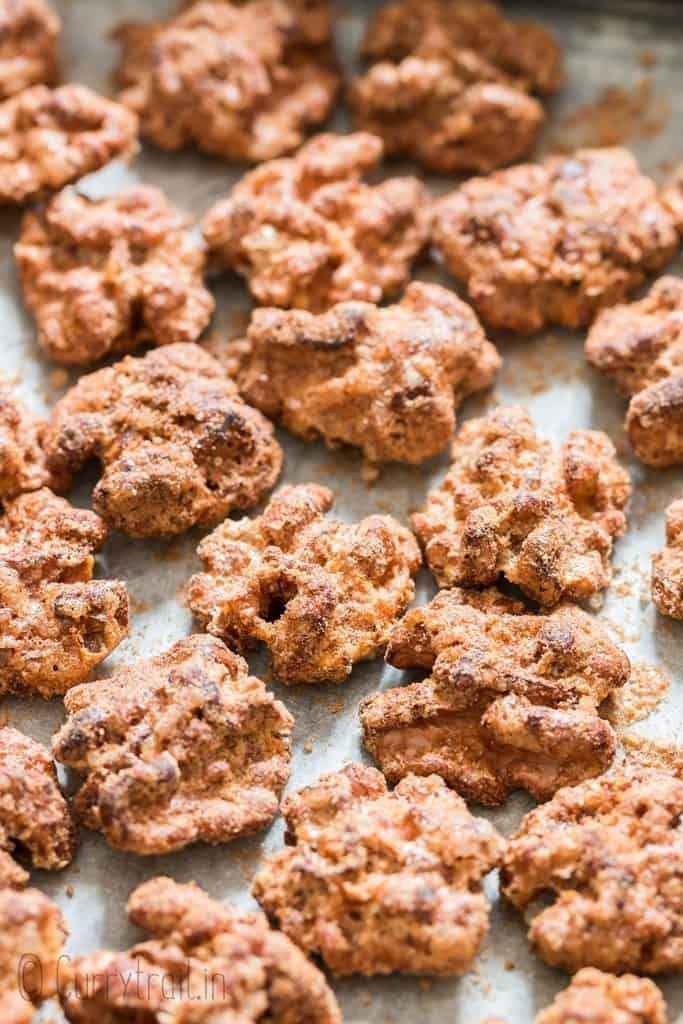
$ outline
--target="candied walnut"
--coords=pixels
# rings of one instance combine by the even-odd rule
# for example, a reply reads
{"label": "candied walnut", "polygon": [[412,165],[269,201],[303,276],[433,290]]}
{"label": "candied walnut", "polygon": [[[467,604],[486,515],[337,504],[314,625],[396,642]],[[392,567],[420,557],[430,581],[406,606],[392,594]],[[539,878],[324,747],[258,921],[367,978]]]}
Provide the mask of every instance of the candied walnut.
{"label": "candied walnut", "polygon": [[676,619],[683,619],[683,500],[677,500],[666,509],[666,545],[664,549],[655,554],[652,561],[652,598],[659,612]]}
{"label": "candied walnut", "polygon": [[34,417],[24,405],[17,400],[9,386],[0,381],[0,503],[4,504],[25,492],[37,490],[50,483],[50,475],[47,469],[42,445],[45,424]]}
{"label": "candied walnut", "polygon": [[221,843],[266,827],[278,811],[278,795],[289,777],[291,716],[256,677],[249,676],[246,662],[213,637],[195,635],[176,643],[162,655],[119,669],[111,678],[74,688],[64,697],[68,720],[53,740],[56,759],[87,776],[75,799],[76,815],[89,828],[102,831],[111,846],[143,854],[159,854],[176,850],[198,841]]}
{"label": "candied walnut", "polygon": [[488,929],[488,904],[482,892],[482,878],[498,863],[505,843],[489,823],[471,816],[464,802],[437,777],[406,777],[391,793],[378,770],[352,764],[341,771],[323,776],[318,783],[286,798],[283,807],[291,847],[271,856],[254,880],[254,896],[288,936],[309,954],[318,954],[336,975],[400,973],[445,976],[463,973],[476,955]]}
{"label": "candied walnut", "polygon": [[188,221],[156,188],[135,186],[112,198],[92,200],[71,191],[61,192],[42,210],[25,214],[15,253],[25,300],[37,322],[39,342],[51,358],[64,365],[88,365],[108,355],[127,353],[146,341],[160,345],[195,341],[209,322],[215,302],[203,283],[205,256],[201,248],[190,241],[185,229]]}
{"label": "candied walnut", "polygon": [[123,106],[98,95],[82,85],[67,85],[52,89],[39,85],[24,91],[0,105],[0,140],[2,151],[0,158],[0,205],[22,203],[47,191],[55,191],[102,167],[114,159],[131,157],[137,148],[137,118]]}
{"label": "candied walnut", "polygon": [[596,319],[588,335],[585,348],[588,362],[614,380],[619,390],[630,398],[625,428],[638,457],[649,465],[663,467],[683,462],[683,278],[664,276],[653,285],[646,297],[638,301],[603,310]]}
{"label": "candied walnut", "polygon": [[0,1018],[4,1024],[32,1024],[36,1008],[57,993],[60,961],[67,932],[60,909],[37,889],[16,890],[3,887],[0,891]]}
{"label": "candied walnut", "polygon": [[[329,42],[332,36],[333,25],[332,20],[332,12],[329,0],[288,0],[287,5],[290,20],[287,24],[288,39],[298,44],[315,45]],[[258,0],[221,0],[225,3],[231,3],[234,8],[258,2]],[[180,9],[198,5],[206,0],[181,0]]]}
{"label": "candied walnut", "polygon": [[382,159],[382,140],[362,132],[347,135],[320,134],[309,142],[292,158],[269,162],[246,174],[227,199],[218,202],[204,218],[203,229],[211,256],[218,267],[233,268],[246,277],[255,299],[262,305],[303,308],[318,313],[339,302],[354,300],[377,303],[400,290],[409,275],[412,264],[428,241],[431,219],[431,199],[422,184],[413,177],[391,178],[373,187],[359,180]]}
{"label": "candied walnut", "polygon": [[137,1020],[155,1024],[173,1020],[174,1024],[192,1024],[211,1020],[246,1024],[269,1021],[279,1024],[341,1024],[341,1015],[334,996],[323,975],[284,934],[270,929],[264,915],[214,901],[194,883],[181,885],[168,878],[154,878],[135,889],[128,903],[129,919],[153,937],[124,953],[98,952],[72,961],[68,990],[62,991],[62,1006],[71,1024],[101,1024],[105,1021]]}
{"label": "candied walnut", "polygon": [[310,440],[321,434],[331,448],[346,443],[361,448],[369,461],[421,463],[446,447],[454,430],[456,406],[469,394],[489,386],[501,362],[496,349],[486,338],[473,311],[455,295],[441,286],[412,282],[399,304],[386,308],[358,302],[340,304],[317,316],[305,311],[255,310],[245,342],[238,344],[237,381],[243,396],[271,419],[279,419],[292,433]]}
{"label": "candied walnut", "polygon": [[[124,50],[117,78],[123,90],[118,98],[140,116],[141,133],[163,149],[174,150],[194,143],[205,151],[233,160],[264,161],[286,154],[301,145],[308,130],[327,119],[333,106],[340,83],[328,25],[317,19],[300,23],[298,7],[274,0],[258,0],[242,5],[207,0],[190,6],[167,21],[147,23],[134,22],[121,25],[116,34]],[[312,40],[315,31],[325,37]]]}
{"label": "candied walnut", "polygon": [[0,523],[0,693],[32,692],[49,698],[84,680],[92,669],[117,647],[128,631],[128,599],[124,582],[93,579],[94,554],[106,540],[107,530],[99,515],[74,507],[45,488],[8,502]]}
{"label": "candied walnut", "polygon": [[667,1024],[668,1019],[666,1005],[660,990],[651,980],[627,974],[620,977],[591,968],[584,968],[575,975],[569,987],[559,994],[552,1005],[539,1013],[535,1024],[619,1024]]}
{"label": "candied walnut", "polygon": [[196,525],[212,526],[233,510],[253,506],[273,485],[281,469],[282,454],[270,423],[260,413],[245,404],[217,361],[195,344],[174,343],[139,358],[132,357],[83,377],[56,405],[44,442],[49,469],[68,479],[92,458],[100,459],[104,473],[93,494],[94,508],[109,523],[133,537],[170,536]]}
{"label": "candied walnut", "polygon": [[333,505],[333,494],[327,488],[313,484],[283,487],[257,519],[226,520],[197,548],[206,570],[189,580],[188,603],[203,628],[242,651],[261,641],[270,649],[273,671],[282,684],[341,682],[349,675],[355,662],[382,654],[393,623],[411,601],[415,590],[412,578],[420,565],[420,553],[411,533],[390,516],[372,515],[353,525],[324,517]]}
{"label": "candied walnut", "polygon": [[574,327],[588,324],[601,308],[618,303],[672,257],[679,243],[674,218],[658,196],[654,182],[640,173],[636,162],[628,151],[617,149],[583,149],[568,157],[552,157],[540,164],[519,165],[484,178],[471,179],[436,205],[433,238],[450,271],[463,282],[482,317],[489,323],[521,333],[531,333],[553,323]]}
{"label": "candied walnut", "polygon": [[364,699],[360,709],[364,743],[392,784],[412,772],[421,776],[436,773],[467,799],[490,805],[500,804],[514,788],[526,788],[538,801],[550,798],[560,787],[600,774],[609,767],[617,747],[613,728],[597,714],[600,704],[629,678],[629,659],[588,615],[576,607],[560,607],[549,615],[527,614],[521,605],[492,590],[472,592],[452,590],[440,592],[427,607],[410,610],[389,636],[386,661],[400,668],[429,668],[432,676],[421,682],[386,690]]}
{"label": "candied walnut", "polygon": [[526,815],[518,831],[510,838],[501,874],[504,896],[521,911],[539,897],[548,897],[550,904],[532,916],[529,937],[534,949],[547,963],[573,972],[584,965],[618,973],[634,970],[646,973],[680,970],[683,966],[683,833],[679,827],[683,813],[683,781],[663,772],[634,768],[611,771],[599,778],[559,791],[551,801]]}
{"label": "candied walnut", "polygon": [[0,0],[0,101],[37,84],[52,85],[58,79],[61,25],[60,19],[45,0]]}
{"label": "candied walnut", "polygon": [[480,587],[493,584],[502,576],[519,587],[531,598],[543,606],[553,606],[564,598],[583,599],[609,586],[613,538],[625,532],[624,510],[631,490],[628,475],[616,461],[614,447],[606,434],[596,431],[573,431],[559,449],[537,435],[528,413],[519,407],[497,408],[488,418],[467,420],[453,442],[451,468],[440,486],[429,495],[424,510],[413,517],[414,529],[423,544],[428,564],[440,586]]}

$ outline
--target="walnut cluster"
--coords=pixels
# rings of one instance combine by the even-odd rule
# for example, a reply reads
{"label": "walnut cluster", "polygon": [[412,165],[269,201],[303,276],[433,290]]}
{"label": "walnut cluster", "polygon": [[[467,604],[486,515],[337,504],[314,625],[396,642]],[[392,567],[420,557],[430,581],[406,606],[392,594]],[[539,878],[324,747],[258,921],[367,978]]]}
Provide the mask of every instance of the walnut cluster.
{"label": "walnut cluster", "polygon": [[377,303],[399,291],[409,275],[411,266],[428,241],[431,221],[431,200],[424,186],[414,177],[390,178],[374,186],[359,180],[382,160],[383,144],[375,135],[361,132],[345,135],[321,134],[310,140],[294,157],[266,163],[246,174],[227,198],[217,203],[207,214],[203,222],[204,235],[215,266],[234,269],[246,277],[253,296],[262,305],[322,312],[336,303],[354,300]]}
{"label": "walnut cluster", "polygon": [[23,493],[37,490],[51,483],[50,474],[47,469],[43,447],[43,441],[46,424],[34,416],[16,397],[12,389],[0,380],[0,507]]}
{"label": "walnut cluster", "polygon": [[677,500],[666,509],[666,546],[654,555],[652,563],[652,597],[656,607],[661,614],[677,619],[683,619],[683,500]]}
{"label": "walnut cluster", "polygon": [[356,662],[382,654],[393,623],[409,604],[414,594],[413,577],[420,564],[420,553],[411,533],[390,516],[371,516],[353,525],[324,517],[334,503],[331,491],[321,486],[312,484],[282,487],[259,518],[227,520],[199,545],[198,553],[206,569],[191,579],[188,592],[189,605],[202,627],[240,651],[264,642],[270,651],[274,674],[284,684],[344,681]]}
{"label": "walnut cluster", "polygon": [[584,968],[575,975],[570,985],[558,995],[552,1005],[537,1014],[535,1024],[592,1024],[667,1024],[668,1018],[666,1005],[660,990],[651,980],[627,974],[620,977],[591,968]]}
{"label": "walnut cluster", "polygon": [[45,0],[0,0],[0,100],[4,100],[36,84],[53,85],[58,77],[59,70],[61,25],[60,19]]}

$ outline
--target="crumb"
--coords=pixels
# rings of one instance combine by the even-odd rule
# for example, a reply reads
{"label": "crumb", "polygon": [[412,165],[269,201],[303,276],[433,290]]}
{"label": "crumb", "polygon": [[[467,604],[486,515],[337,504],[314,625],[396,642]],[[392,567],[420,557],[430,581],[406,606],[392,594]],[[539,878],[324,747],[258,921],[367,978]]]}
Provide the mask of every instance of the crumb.
{"label": "crumb", "polygon": [[655,710],[665,697],[670,685],[670,679],[660,667],[635,662],[631,666],[631,674],[624,686],[613,691],[606,700],[602,710],[611,723],[616,726],[630,725],[646,718]]}

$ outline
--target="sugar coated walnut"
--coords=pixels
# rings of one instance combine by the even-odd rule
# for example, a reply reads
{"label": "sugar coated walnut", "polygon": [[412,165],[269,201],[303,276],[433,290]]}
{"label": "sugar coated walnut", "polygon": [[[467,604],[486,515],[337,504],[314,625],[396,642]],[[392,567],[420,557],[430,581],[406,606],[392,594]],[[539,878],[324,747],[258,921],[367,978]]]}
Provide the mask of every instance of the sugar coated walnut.
{"label": "sugar coated walnut", "polygon": [[0,101],[37,84],[52,85],[58,78],[60,34],[61,30],[60,19],[45,0],[0,0]]}
{"label": "sugar coated walnut", "polygon": [[244,1024],[272,1021],[281,1024],[341,1024],[341,1013],[323,975],[284,934],[271,930],[264,916],[214,901],[194,883],[181,885],[168,878],[154,878],[135,889],[127,905],[130,921],[150,934],[151,938],[122,953],[102,951],[76,959],[71,966],[70,991],[62,993],[62,1006],[71,1024],[101,1024],[105,1021],[143,1021],[147,1024],[198,1024],[210,1021]]}
{"label": "sugar coated walnut", "polygon": [[193,4],[165,22],[123,24],[117,34],[124,50],[117,77],[123,89],[119,98],[140,116],[142,134],[161,147],[172,151],[191,144],[230,160],[264,161],[296,150],[312,127],[323,122],[331,112],[339,86],[339,77],[331,44],[328,18],[300,21],[303,6],[272,0],[255,0],[243,5],[208,0]]}
{"label": "sugar coated walnut", "polygon": [[659,612],[676,619],[683,619],[683,500],[677,500],[666,509],[666,546],[654,555],[652,565],[652,598]]}
{"label": "sugar coated walnut", "polygon": [[651,980],[627,974],[620,977],[591,968],[584,968],[575,975],[570,985],[558,995],[552,1005],[540,1012],[536,1018],[536,1024],[617,1024],[667,1024],[668,1019],[666,1005],[660,990]]}
{"label": "sugar coated walnut", "polygon": [[100,517],[89,511],[75,508],[45,488],[19,497],[6,505],[5,512],[0,518],[0,693],[34,692],[46,698],[63,692],[84,679],[124,638],[128,630],[128,600],[124,582],[93,579],[94,554],[104,543],[108,532]]}
{"label": "sugar coated walnut", "polygon": [[26,213],[15,252],[26,303],[36,319],[39,342],[51,358],[65,365],[88,365],[108,355],[119,355],[133,350],[145,341],[159,345],[195,341],[209,322],[215,303],[203,283],[205,259],[202,249],[188,239],[186,218],[154,187],[135,186],[111,198],[92,200],[70,190],[59,193],[42,210]]}
{"label": "sugar coated walnut", "polygon": [[679,244],[674,218],[657,193],[654,182],[641,174],[632,155],[623,149],[583,149],[568,157],[552,157],[540,164],[519,165],[484,178],[472,178],[436,206],[433,238],[450,271],[465,283],[475,305],[485,322],[521,333],[531,333],[553,323],[574,327],[588,324],[601,308],[620,302],[648,276],[669,261]]}
{"label": "sugar coated walnut", "polygon": [[353,525],[324,517],[334,502],[329,489],[313,484],[282,487],[259,518],[227,520],[199,545],[198,553],[206,569],[191,579],[188,594],[189,605],[203,628],[240,650],[255,646],[259,640],[269,647],[274,673],[283,684],[343,681],[350,673],[355,662],[382,654],[393,623],[411,601],[414,593],[413,577],[421,563],[418,547],[411,533],[390,516],[373,515]]}
{"label": "sugar coated walnut", "polygon": [[50,475],[46,466],[43,448],[44,423],[33,416],[25,406],[17,399],[9,386],[0,381],[0,506],[26,492],[37,490],[50,483]]}
{"label": "sugar coated walnut", "polygon": [[129,158],[135,152],[137,144],[137,118],[122,105],[102,97],[81,85],[66,85],[53,89],[37,85],[0,104],[0,205],[22,203],[45,192],[55,191],[102,167],[116,158]]}
{"label": "sugar coated walnut", "polygon": [[320,316],[299,310],[256,309],[239,356],[236,379],[245,398],[270,418],[280,420],[294,434],[309,439],[322,435],[331,448],[346,443],[361,448],[369,461],[420,463],[447,446],[455,425],[455,408],[467,395],[490,385],[501,361],[495,348],[486,338],[473,311],[453,293],[437,285],[412,282],[398,305],[381,308],[364,302],[342,302]]}
{"label": "sugar coated walnut", "polygon": [[74,688],[64,697],[68,720],[53,741],[56,759],[87,776],[75,799],[75,811],[86,827],[103,832],[111,846],[143,854],[163,854],[199,841],[219,843],[266,828],[277,812],[279,794],[289,775],[289,739],[293,721],[283,704],[273,698],[259,679],[249,676],[247,664],[215,638],[196,635],[176,643],[162,655],[120,669],[109,679]]}
{"label": "sugar coated walnut", "polygon": [[550,897],[550,905],[532,915],[529,937],[534,948],[547,963],[573,972],[586,965],[613,972],[636,971],[650,974],[683,969],[683,833],[679,827],[683,813],[683,781],[663,772],[632,768],[611,771],[600,777],[559,791],[551,801],[526,815],[518,831],[510,838],[502,869],[503,893],[514,906],[523,911],[540,896]]}
{"label": "sugar coated walnut", "polygon": [[390,178],[372,187],[359,179],[382,158],[383,147],[380,138],[361,132],[345,135],[319,134],[291,158],[269,162],[248,173],[225,200],[219,201],[207,214],[202,228],[215,265],[234,269],[246,277],[255,299],[261,305],[324,311],[336,303],[353,300],[377,303],[400,290],[409,274],[412,263],[427,243],[431,219],[431,201],[423,185],[414,177]]}
{"label": "sugar coated walnut", "polygon": [[464,973],[478,951],[488,928],[488,904],[482,892],[482,878],[497,864],[505,844],[489,823],[471,816],[462,800],[435,776],[422,779],[410,775],[389,793],[382,775],[370,767],[351,765],[288,797],[283,805],[289,848],[271,856],[254,880],[254,895],[283,931],[307,953],[318,954],[336,975],[400,973],[444,976]]}
{"label": "sugar coated walnut", "polygon": [[56,994],[59,980],[59,966],[66,934],[66,928],[59,908],[38,890],[30,888],[20,891],[3,887],[0,891],[0,1020],[5,1024],[32,1024],[36,1008]]}
{"label": "sugar coated walnut", "polygon": [[426,680],[376,693],[362,701],[360,712],[364,743],[392,784],[412,772],[421,776],[436,773],[468,800],[494,805],[503,801],[511,790],[524,787],[538,800],[549,799],[560,787],[601,773],[609,767],[617,747],[613,728],[597,714],[600,704],[629,678],[629,661],[588,614],[574,607],[560,607],[549,615],[535,615],[494,590],[472,591],[441,591],[428,606],[410,610],[390,635],[386,660],[399,668],[425,668],[432,672]]}
{"label": "sugar coated walnut", "polygon": [[630,492],[629,477],[616,461],[614,447],[605,433],[594,431],[573,431],[559,449],[537,435],[527,411],[517,407],[499,408],[486,418],[467,420],[453,442],[451,468],[440,486],[430,494],[423,511],[413,517],[414,528],[424,547],[427,561],[440,586],[480,587],[494,584],[501,576],[520,587],[528,596],[543,606],[553,606],[563,599],[584,599],[608,586],[611,578],[610,560],[614,538],[625,531],[624,511]]}
{"label": "sugar coated walnut", "polygon": [[134,537],[174,535],[195,525],[212,526],[233,510],[252,506],[272,487],[280,471],[282,455],[271,425],[259,412],[246,405],[218,362],[196,345],[177,343],[151,352],[141,358],[131,357],[82,378],[56,405],[45,442],[50,470],[70,477],[92,458],[100,459],[104,473],[93,494],[94,508],[107,522]]}

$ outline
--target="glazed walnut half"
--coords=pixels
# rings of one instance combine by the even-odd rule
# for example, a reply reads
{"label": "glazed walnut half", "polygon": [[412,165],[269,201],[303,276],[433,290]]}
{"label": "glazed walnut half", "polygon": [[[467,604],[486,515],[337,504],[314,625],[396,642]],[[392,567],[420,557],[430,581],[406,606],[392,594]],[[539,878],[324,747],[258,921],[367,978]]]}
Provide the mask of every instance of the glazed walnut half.
{"label": "glazed walnut half", "polygon": [[64,920],[58,907],[39,890],[31,888],[20,891],[3,887],[0,891],[0,1020],[5,1024],[32,1024],[35,1019],[35,1011],[43,1002],[57,994],[63,947],[67,932]]}
{"label": "glazed walnut half", "polygon": [[61,25],[59,17],[45,0],[0,0],[0,101],[37,84],[53,85],[58,78]]}
{"label": "glazed walnut half", "polygon": [[668,1017],[665,1001],[658,987],[649,979],[626,974],[619,977],[591,968],[584,968],[575,975],[570,985],[557,996],[552,1005],[542,1011],[537,1015],[535,1024],[618,1024],[667,1024]]}
{"label": "glazed walnut half", "polygon": [[0,506],[24,493],[40,489],[50,483],[50,474],[47,469],[43,447],[45,423],[32,415],[26,406],[18,400],[11,388],[0,380]]}
{"label": "glazed walnut half", "polygon": [[654,555],[652,562],[652,598],[659,612],[676,619],[683,619],[683,500],[676,500],[666,510],[666,546]]}

